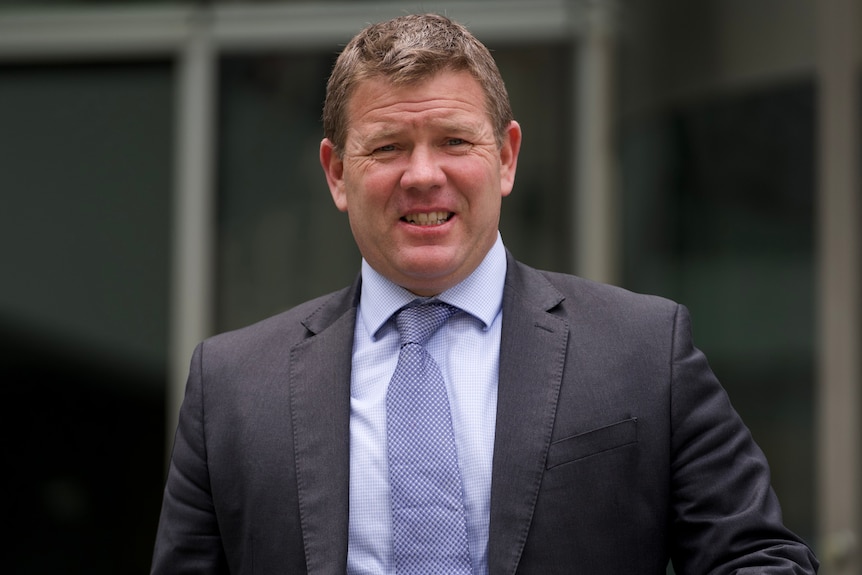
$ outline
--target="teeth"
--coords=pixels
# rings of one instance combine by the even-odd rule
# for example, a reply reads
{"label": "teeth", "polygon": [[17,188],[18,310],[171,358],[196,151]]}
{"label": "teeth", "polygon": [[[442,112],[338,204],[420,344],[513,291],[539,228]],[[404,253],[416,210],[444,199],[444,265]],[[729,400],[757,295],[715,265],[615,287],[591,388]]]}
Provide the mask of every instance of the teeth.
{"label": "teeth", "polygon": [[446,222],[450,218],[450,213],[446,212],[431,212],[429,213],[424,213],[410,214],[404,217],[407,222],[418,225],[438,225]]}

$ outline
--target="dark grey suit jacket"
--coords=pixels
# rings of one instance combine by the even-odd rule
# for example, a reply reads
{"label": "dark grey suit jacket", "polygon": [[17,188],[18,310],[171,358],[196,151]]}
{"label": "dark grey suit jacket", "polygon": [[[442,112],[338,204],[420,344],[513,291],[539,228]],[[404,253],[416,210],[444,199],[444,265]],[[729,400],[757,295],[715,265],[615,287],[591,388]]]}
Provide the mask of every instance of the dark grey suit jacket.
{"label": "dark grey suit jacket", "polygon": [[[733,573],[815,573],[816,561],[808,548],[782,525],[765,458],[734,411],[701,352],[692,345],[687,311],[677,304],[564,275],[537,271],[509,257],[505,289],[488,552],[489,574],[663,574],[671,558],[678,574]],[[166,485],[152,573],[344,574],[348,535],[349,402],[352,346],[359,280],[352,287],[314,300],[258,324],[204,341],[194,353]]]}

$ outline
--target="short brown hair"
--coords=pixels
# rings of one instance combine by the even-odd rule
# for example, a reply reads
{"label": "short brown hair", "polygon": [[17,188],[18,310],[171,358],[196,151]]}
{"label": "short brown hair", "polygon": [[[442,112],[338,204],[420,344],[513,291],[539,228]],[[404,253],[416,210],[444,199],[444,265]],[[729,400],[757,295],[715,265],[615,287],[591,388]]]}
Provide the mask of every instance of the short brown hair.
{"label": "short brown hair", "polygon": [[324,135],[333,143],[335,152],[340,155],[343,151],[347,132],[347,105],[358,83],[366,79],[381,77],[396,85],[407,85],[420,82],[443,70],[461,71],[466,70],[476,78],[485,93],[487,111],[493,124],[498,145],[502,144],[505,131],[513,118],[507,91],[497,66],[488,49],[463,26],[444,16],[433,14],[411,14],[368,26],[356,35],[346,46],[337,59],[328,81],[323,113]]}

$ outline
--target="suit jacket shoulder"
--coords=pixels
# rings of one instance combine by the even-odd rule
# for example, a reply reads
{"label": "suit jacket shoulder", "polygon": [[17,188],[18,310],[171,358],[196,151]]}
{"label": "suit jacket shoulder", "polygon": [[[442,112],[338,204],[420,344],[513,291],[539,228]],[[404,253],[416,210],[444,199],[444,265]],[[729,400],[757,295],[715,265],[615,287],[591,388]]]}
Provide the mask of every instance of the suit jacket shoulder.
{"label": "suit jacket shoulder", "polygon": [[653,309],[658,313],[675,313],[676,302],[660,296],[633,292],[624,288],[594,281],[570,274],[536,269],[516,260],[511,260],[510,266],[516,268],[510,283],[512,289],[525,293],[535,290],[543,291],[541,285],[546,281],[552,290],[557,290],[560,301],[566,299],[584,306],[580,310],[594,309],[598,315],[604,316],[605,312],[617,310],[621,313],[636,311],[643,313]]}
{"label": "suit jacket shoulder", "polygon": [[252,350],[269,351],[271,345],[292,346],[301,341],[323,331],[358,304],[359,278],[353,285],[307,301],[287,310],[244,327],[212,336],[202,343],[207,347],[223,350],[231,356],[244,350]]}

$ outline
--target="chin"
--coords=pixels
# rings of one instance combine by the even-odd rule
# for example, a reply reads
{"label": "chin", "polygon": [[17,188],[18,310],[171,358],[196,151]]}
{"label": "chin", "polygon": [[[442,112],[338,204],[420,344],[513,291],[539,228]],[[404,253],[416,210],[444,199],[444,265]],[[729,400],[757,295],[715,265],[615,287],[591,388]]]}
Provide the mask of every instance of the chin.
{"label": "chin", "polygon": [[431,270],[426,267],[421,269],[421,273],[418,271],[411,273],[402,274],[403,281],[397,283],[410,291],[419,295],[428,296],[438,294],[455,285],[462,279],[449,269]]}

